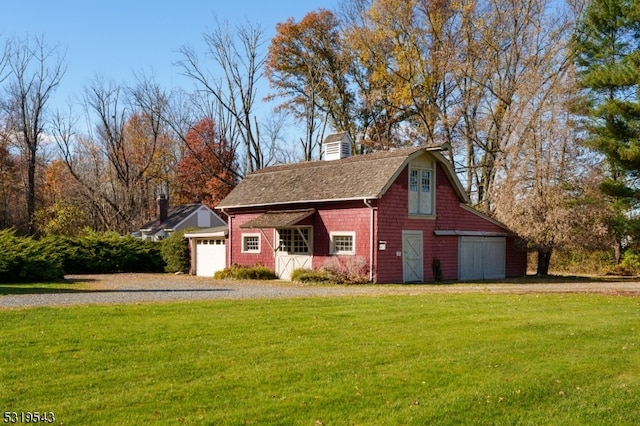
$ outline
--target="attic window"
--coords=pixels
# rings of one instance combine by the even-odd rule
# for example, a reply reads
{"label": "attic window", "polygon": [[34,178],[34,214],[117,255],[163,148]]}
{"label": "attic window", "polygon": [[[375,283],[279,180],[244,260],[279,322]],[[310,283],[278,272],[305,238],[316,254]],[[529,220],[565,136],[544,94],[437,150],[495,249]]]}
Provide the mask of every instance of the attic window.
{"label": "attic window", "polygon": [[432,169],[412,167],[409,172],[409,198],[408,202],[409,208],[409,214],[418,215],[433,215],[433,184]]}

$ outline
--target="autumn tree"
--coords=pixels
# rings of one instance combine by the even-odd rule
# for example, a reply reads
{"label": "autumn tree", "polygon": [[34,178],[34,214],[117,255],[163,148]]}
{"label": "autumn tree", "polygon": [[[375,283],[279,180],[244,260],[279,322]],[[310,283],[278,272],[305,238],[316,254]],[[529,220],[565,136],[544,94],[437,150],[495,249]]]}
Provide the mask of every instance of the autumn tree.
{"label": "autumn tree", "polygon": [[369,121],[364,127],[373,141],[385,139],[401,144],[439,141],[446,137],[447,114],[451,101],[451,90],[455,80],[451,74],[456,58],[453,49],[454,37],[458,30],[459,3],[446,1],[420,1],[380,0],[369,2],[354,0],[345,11],[348,45],[356,60],[356,80]]}
{"label": "autumn tree", "polygon": [[3,113],[4,133],[13,145],[19,149],[27,171],[26,186],[26,214],[28,221],[28,233],[34,234],[36,230],[33,219],[36,209],[36,175],[40,151],[44,136],[48,104],[66,71],[64,56],[57,47],[49,47],[42,38],[21,40],[15,39],[10,42],[6,58],[6,64],[8,72],[3,100],[0,104],[0,109]]}
{"label": "autumn tree", "polygon": [[183,157],[177,164],[175,170],[175,177],[176,183],[175,191],[177,203],[203,203],[213,209],[233,188],[238,182],[237,167],[234,150],[218,132],[212,118],[208,117],[198,122],[185,136],[185,153]]}
{"label": "autumn tree", "polygon": [[291,112],[297,120],[305,125],[305,134],[301,141],[305,160],[311,160],[317,148],[319,159],[322,155],[322,142],[327,121],[333,130],[349,132],[355,141],[356,124],[353,109],[354,98],[348,77],[352,62],[348,49],[344,47],[343,37],[338,20],[332,12],[324,9],[309,13],[298,23],[291,18],[276,25],[276,34],[271,41],[265,65],[265,72],[271,86],[276,91],[269,98],[277,97],[283,99],[279,107]]}
{"label": "autumn tree", "polygon": [[90,206],[86,201],[80,185],[69,171],[67,167],[62,160],[56,159],[46,166],[44,173],[43,194],[43,206],[37,210],[35,216],[39,229],[46,234],[76,236],[86,227],[90,225],[87,214]]}

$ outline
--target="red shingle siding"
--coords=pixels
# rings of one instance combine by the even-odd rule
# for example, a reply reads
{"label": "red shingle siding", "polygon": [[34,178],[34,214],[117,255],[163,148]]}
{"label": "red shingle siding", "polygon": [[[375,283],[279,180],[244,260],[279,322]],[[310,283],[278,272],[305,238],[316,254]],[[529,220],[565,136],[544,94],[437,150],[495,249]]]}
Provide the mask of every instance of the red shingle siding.
{"label": "red shingle siding", "polygon": [[[379,202],[378,240],[387,240],[386,250],[377,252],[377,270],[375,276],[377,282],[399,282],[403,281],[402,256],[397,254],[402,252],[402,230],[422,230],[423,237],[424,281],[431,281],[435,279],[432,267],[434,259],[439,259],[444,280],[453,280],[458,278],[458,236],[436,236],[434,230],[498,232],[505,233],[505,229],[480,216],[461,207],[461,201],[448,179],[440,164],[436,168],[435,218],[410,218],[408,214],[407,200],[408,194],[408,168],[402,171]],[[507,276],[523,275],[526,271],[526,253],[516,249],[512,238],[507,239]]]}
{"label": "red shingle siding", "polygon": [[[313,206],[305,205],[304,208],[316,207],[317,211],[314,215],[298,224],[313,226],[313,268],[320,268],[330,256],[330,233],[342,231],[347,232],[355,232],[356,250],[355,256],[365,259],[368,265],[370,254],[370,224],[371,210],[361,201],[355,202],[335,203]],[[275,231],[271,229],[242,229],[241,225],[261,215],[265,211],[254,212],[245,210],[241,212],[235,212],[231,221],[231,229],[232,241],[231,245],[232,255],[232,263],[241,265],[250,266],[260,263],[275,270],[275,257],[271,246],[275,247],[274,242]],[[260,234],[261,242],[261,253],[242,253],[242,234]],[[300,206],[289,206],[288,209],[296,209]],[[265,240],[265,235],[270,245]]]}
{"label": "red shingle siding", "polygon": [[321,268],[330,256],[330,236],[331,232],[355,232],[355,256],[363,258],[368,264],[370,255],[370,226],[371,210],[362,201],[358,202],[351,202],[340,205],[318,207],[314,222],[314,251],[313,268]]}
{"label": "red shingle siding", "polygon": [[386,241],[386,250],[377,252],[377,270],[373,272],[375,280],[382,283],[393,282],[402,282],[403,278],[402,251],[402,229],[418,229],[407,227],[408,206],[407,201],[408,174],[405,168],[378,203],[378,231],[377,236],[378,240]]}
{"label": "red shingle siding", "polygon": [[[429,268],[435,258],[440,261],[440,266],[442,274],[444,280],[455,280],[458,276],[458,236],[437,236],[433,235],[432,249],[433,257],[429,259]],[[436,279],[435,278],[432,274],[432,279]],[[427,262],[426,257],[424,262]]]}
{"label": "red shingle siding", "polygon": [[[275,258],[271,246],[273,246],[274,231],[271,229],[264,229],[262,233],[259,229],[246,229],[240,228],[241,225],[259,216],[265,212],[249,212],[240,214],[239,213],[233,214],[230,223],[230,228],[231,242],[230,246],[231,254],[231,263],[244,266],[252,266],[261,264],[271,269],[275,269]],[[261,248],[260,253],[242,253],[242,234],[259,234]]]}
{"label": "red shingle siding", "polygon": [[506,277],[517,277],[526,275],[527,267],[527,255],[526,242],[520,238],[514,237],[508,237],[506,244]]}

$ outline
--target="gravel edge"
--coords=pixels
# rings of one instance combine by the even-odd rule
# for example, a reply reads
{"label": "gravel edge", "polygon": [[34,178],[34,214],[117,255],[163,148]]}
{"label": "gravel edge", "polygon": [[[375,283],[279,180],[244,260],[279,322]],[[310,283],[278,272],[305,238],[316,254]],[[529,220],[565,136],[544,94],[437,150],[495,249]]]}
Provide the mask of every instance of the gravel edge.
{"label": "gravel edge", "polygon": [[304,285],[283,281],[225,281],[187,275],[122,273],[122,274],[88,275],[69,275],[65,277],[69,283],[78,284],[78,290],[0,296],[0,309],[12,309],[52,306],[123,304],[181,301],[244,299],[327,297],[370,295],[406,295],[475,293],[498,294],[559,293],[591,293],[615,295],[640,296],[640,282],[632,281],[590,281],[535,283],[472,283],[409,285],[355,285],[351,286],[325,285]]}

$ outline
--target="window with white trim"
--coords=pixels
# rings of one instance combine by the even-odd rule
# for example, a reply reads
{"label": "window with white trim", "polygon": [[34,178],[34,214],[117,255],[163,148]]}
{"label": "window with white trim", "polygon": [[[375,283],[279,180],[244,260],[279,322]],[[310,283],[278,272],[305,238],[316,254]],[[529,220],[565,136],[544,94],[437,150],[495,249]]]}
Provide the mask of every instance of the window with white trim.
{"label": "window with white trim", "polygon": [[260,234],[242,234],[242,253],[260,253]]}
{"label": "window with white trim", "polygon": [[286,252],[292,254],[306,254],[311,253],[310,244],[311,246],[311,228],[305,227],[303,228],[283,228],[277,230],[279,243],[278,248],[279,252]]}
{"label": "window with white trim", "polygon": [[331,254],[340,255],[355,255],[355,232],[330,232],[331,250]]}
{"label": "window with white trim", "polygon": [[433,210],[432,170],[424,168],[415,168],[411,167],[409,171],[409,214],[422,215],[433,215]]}

